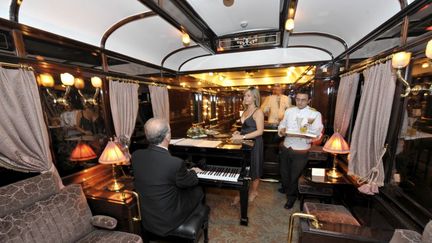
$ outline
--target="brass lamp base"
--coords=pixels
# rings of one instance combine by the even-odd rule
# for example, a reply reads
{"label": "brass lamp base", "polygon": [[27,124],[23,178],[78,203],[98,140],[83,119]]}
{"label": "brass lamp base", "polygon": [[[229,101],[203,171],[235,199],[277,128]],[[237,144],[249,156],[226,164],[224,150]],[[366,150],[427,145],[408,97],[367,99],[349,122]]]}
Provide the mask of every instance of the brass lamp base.
{"label": "brass lamp base", "polygon": [[332,168],[331,170],[326,173],[328,177],[335,178],[339,178],[343,176],[343,174],[339,172],[338,172],[336,168]]}
{"label": "brass lamp base", "polygon": [[114,180],[113,184],[110,185],[106,188],[110,191],[120,191],[123,187],[124,189],[124,184],[119,182],[115,179]]}
{"label": "brass lamp base", "polygon": [[337,168],[337,163],[336,154],[334,154],[333,166],[331,170],[327,172],[327,176],[333,178],[338,178],[342,177],[343,174],[337,171],[336,166]]}
{"label": "brass lamp base", "polygon": [[115,169],[115,164],[112,164],[112,168],[113,178],[114,182],[106,188],[110,191],[120,191],[124,186],[124,184],[117,181],[117,179]]}

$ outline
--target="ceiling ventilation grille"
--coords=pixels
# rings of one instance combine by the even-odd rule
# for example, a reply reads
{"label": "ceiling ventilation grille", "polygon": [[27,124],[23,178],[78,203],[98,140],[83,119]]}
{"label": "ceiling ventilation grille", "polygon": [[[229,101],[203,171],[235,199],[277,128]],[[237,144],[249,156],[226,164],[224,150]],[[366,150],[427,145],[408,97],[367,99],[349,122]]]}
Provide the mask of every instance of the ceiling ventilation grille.
{"label": "ceiling ventilation grille", "polygon": [[274,32],[272,33],[265,33],[249,35],[244,35],[232,37],[222,38],[217,40],[217,52],[234,51],[239,50],[260,48],[268,48],[278,46],[280,45],[280,32]]}

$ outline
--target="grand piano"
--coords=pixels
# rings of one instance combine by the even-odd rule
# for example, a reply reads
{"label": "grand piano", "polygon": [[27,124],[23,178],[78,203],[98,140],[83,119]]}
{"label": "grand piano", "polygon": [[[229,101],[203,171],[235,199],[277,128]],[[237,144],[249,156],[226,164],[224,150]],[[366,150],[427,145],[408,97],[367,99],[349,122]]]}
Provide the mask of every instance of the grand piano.
{"label": "grand piano", "polygon": [[184,139],[172,139],[169,149],[172,155],[176,156],[196,164],[200,164],[205,171],[197,174],[201,185],[205,187],[217,187],[229,189],[238,190],[240,194],[240,205],[241,213],[240,224],[247,226],[248,222],[247,209],[248,211],[248,199],[249,183],[250,153],[254,143],[252,140],[245,140],[240,143],[233,143],[228,140],[214,139]]}

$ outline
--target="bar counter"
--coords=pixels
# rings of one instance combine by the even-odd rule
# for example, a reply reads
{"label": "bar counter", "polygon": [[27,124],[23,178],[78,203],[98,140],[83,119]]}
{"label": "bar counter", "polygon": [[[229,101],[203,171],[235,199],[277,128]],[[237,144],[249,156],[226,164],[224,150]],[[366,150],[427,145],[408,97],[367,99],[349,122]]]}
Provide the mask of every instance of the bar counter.
{"label": "bar counter", "polygon": [[280,144],[283,140],[283,138],[278,136],[277,131],[277,124],[268,124],[266,123],[264,127],[263,139],[264,145],[264,153],[263,174],[263,178],[268,179],[266,178],[277,179],[277,181],[280,177],[279,164],[279,148]]}

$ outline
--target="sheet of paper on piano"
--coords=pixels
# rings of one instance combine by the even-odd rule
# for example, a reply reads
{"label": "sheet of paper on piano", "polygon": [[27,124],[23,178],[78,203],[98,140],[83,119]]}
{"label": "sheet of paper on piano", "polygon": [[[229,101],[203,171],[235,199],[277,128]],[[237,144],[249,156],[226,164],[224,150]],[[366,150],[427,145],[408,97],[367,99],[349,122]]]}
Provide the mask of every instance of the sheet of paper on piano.
{"label": "sheet of paper on piano", "polygon": [[178,141],[175,145],[180,146],[190,146],[201,147],[214,148],[218,146],[223,142],[221,141],[215,141],[200,139],[183,139],[182,141]]}
{"label": "sheet of paper on piano", "polygon": [[182,138],[178,139],[172,139],[170,140],[170,144],[175,145],[179,142],[185,139],[186,138]]}

